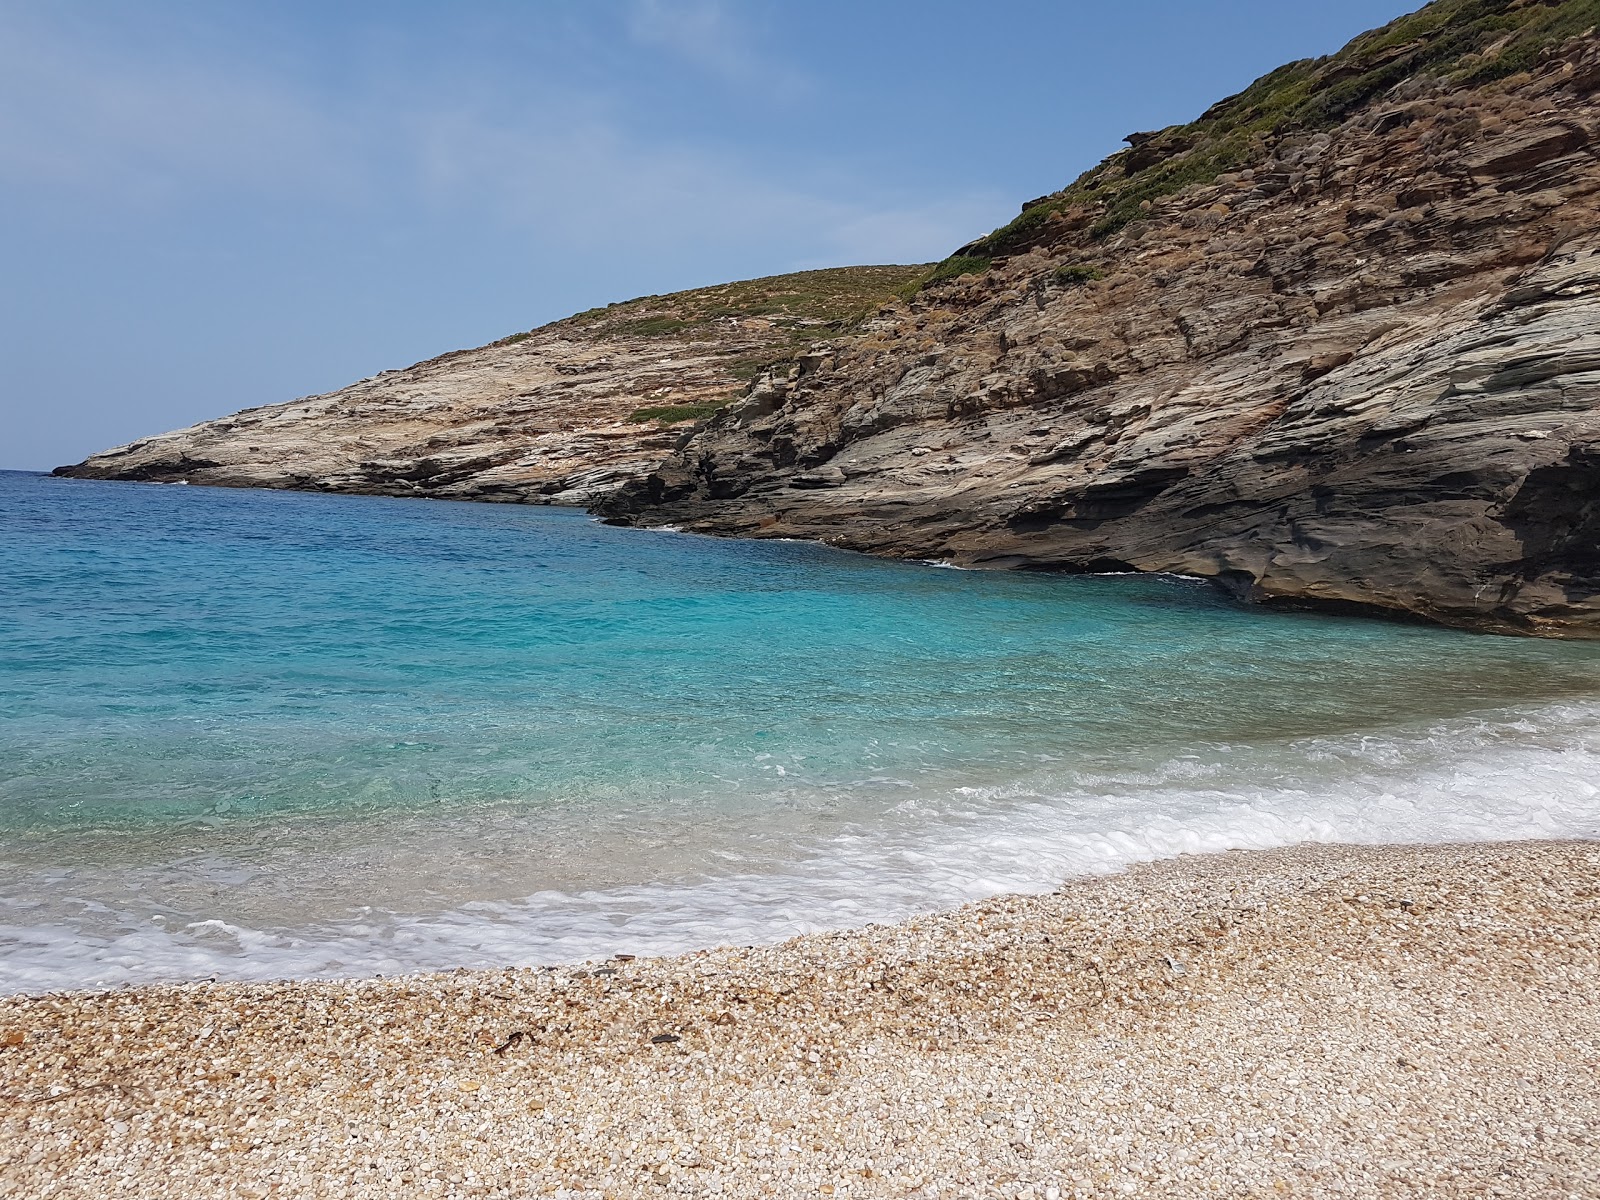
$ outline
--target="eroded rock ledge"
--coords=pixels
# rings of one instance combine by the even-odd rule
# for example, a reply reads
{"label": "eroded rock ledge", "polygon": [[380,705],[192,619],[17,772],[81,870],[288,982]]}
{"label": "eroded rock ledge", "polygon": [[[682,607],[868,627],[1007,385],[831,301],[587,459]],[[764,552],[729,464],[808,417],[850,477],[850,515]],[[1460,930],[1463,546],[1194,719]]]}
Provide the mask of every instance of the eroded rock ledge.
{"label": "eroded rock ledge", "polygon": [[[860,332],[759,381],[746,401],[717,415],[662,468],[601,504],[609,519],[734,535],[814,538],[865,551],[978,566],[1172,571],[1213,577],[1250,600],[1409,614],[1473,629],[1600,637],[1600,49],[1591,33],[1545,53],[1532,69],[1478,86],[1414,76],[1331,128],[1259,136],[1250,167],[1142,204],[1141,219],[1107,232],[1107,209],[1082,185],[1007,231],[991,264],[968,258],[974,271],[882,309]],[[1182,154],[1183,137],[1148,134],[1099,170],[1111,180],[1151,169],[1151,154]]]}
{"label": "eroded rock ledge", "polygon": [[1403,614],[1480,630],[1600,637],[1600,55],[1593,0],[1439,0],[1325,58],[1286,65],[1184,126],[1129,136],[1130,147],[942,264],[915,293],[916,268],[845,268],[642,299],[310,398],[139,441],[58,471],[67,475],[593,506],[610,520],[731,535],[814,538],[870,552],[999,568],[1174,571],[1211,577],[1251,601]]}
{"label": "eroded rock ledge", "polygon": [[739,396],[756,370],[775,359],[791,358],[820,336],[852,324],[923,268],[890,266],[828,269],[648,297],[585,313],[476,349],[452,353],[402,370],[388,371],[332,393],[260,408],[116,447],[55,473],[75,477],[532,503],[589,504],[628,480],[644,476],[672,451],[690,421]]}

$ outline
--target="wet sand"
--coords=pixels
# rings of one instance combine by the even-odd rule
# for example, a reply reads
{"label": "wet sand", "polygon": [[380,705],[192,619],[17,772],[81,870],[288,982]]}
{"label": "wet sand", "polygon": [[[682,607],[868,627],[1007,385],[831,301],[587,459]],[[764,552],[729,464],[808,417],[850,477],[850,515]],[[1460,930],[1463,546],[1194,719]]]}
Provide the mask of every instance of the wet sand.
{"label": "wet sand", "polygon": [[493,1196],[1080,1196],[1600,1196],[1600,843],[1546,842],[1450,847],[1307,847],[1178,859],[1066,885],[1053,896],[1000,898],[897,925],[658,959],[352,981],[161,986],[0,1000],[0,1194],[8,1197]]}

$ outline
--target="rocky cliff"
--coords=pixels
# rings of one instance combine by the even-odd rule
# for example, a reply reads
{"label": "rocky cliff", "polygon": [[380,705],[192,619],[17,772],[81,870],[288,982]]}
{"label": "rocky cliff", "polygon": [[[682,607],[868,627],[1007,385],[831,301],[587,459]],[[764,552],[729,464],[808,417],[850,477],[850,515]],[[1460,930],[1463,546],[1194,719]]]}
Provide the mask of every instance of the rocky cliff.
{"label": "rocky cliff", "polygon": [[1288,64],[1185,125],[1130,135],[1128,148],[932,269],[858,268],[781,277],[620,304],[302,401],[254,410],[114,449],[58,474],[494,500],[592,504],[614,522],[678,524],[715,534],[814,538],[875,553],[1011,568],[1172,571],[1212,577],[1249,600],[1407,614],[1479,629],[1600,637],[1600,41],[1600,0],[1439,0],[1325,58]]}
{"label": "rocky cliff", "polygon": [[661,468],[601,504],[610,519],[740,535],[815,538],[866,551],[991,567],[1180,572],[1211,577],[1251,600],[1410,614],[1471,628],[1600,637],[1600,96],[1600,3],[1442,0],[1323,59],[1288,65],[1187,125],[1129,137],[1130,147],[934,270],[910,301],[887,304],[856,332],[759,378],[745,400],[718,413]]}
{"label": "rocky cliff", "polygon": [[371,378],[329,394],[253,409],[106,451],[55,474],[79,477],[520,502],[589,504],[627,480],[645,475],[671,451],[687,425],[739,396],[757,370],[776,359],[792,359],[819,337],[853,325],[892,292],[920,276],[922,267],[861,267],[808,272],[635,300],[586,313],[473,350],[458,352]]}

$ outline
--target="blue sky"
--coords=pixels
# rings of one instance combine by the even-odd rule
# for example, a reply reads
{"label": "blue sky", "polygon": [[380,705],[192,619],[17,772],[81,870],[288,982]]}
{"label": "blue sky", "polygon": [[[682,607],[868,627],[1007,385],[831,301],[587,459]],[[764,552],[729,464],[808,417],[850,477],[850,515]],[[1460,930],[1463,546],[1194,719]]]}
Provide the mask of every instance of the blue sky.
{"label": "blue sky", "polygon": [[1056,0],[596,0],[163,3],[0,0],[0,468],[45,469],[133,438],[246,407],[333,389],[358,378],[629,296],[818,266],[931,260],[1012,217],[1023,200],[1060,188],[1135,131],[1182,121],[1285,60],[1333,51],[1355,34],[1416,6],[1403,0]]}

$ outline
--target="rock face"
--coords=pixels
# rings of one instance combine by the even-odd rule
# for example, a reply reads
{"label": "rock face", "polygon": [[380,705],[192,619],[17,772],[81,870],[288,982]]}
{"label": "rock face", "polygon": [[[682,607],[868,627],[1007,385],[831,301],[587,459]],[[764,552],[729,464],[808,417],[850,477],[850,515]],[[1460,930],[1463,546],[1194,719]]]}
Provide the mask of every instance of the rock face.
{"label": "rock face", "polygon": [[[1357,42],[1334,58],[1287,67],[1188,126],[1145,135],[1064,193],[1032,203],[1013,225],[958,252],[911,301],[886,305],[857,332],[760,378],[744,401],[717,414],[660,469],[604,501],[599,510],[617,522],[675,523],[708,533],[813,538],[870,552],[990,567],[1164,571],[1210,576],[1250,600],[1398,613],[1484,630],[1600,637],[1600,50],[1592,31],[1535,47],[1508,37],[1447,61],[1440,55],[1458,5],[1438,5]],[[1584,5],[1487,5],[1562,31]],[[1291,88],[1301,111],[1333,115],[1272,124],[1273,89]]]}
{"label": "rock face", "polygon": [[1129,135],[1130,147],[931,270],[856,267],[636,300],[314,397],[131,443],[57,472],[63,475],[587,505],[619,523],[676,523],[707,533],[820,539],[869,552],[1008,568],[1169,571],[1212,577],[1248,600],[1405,614],[1483,630],[1600,637],[1600,94],[1600,0],[1439,0],[1323,59],[1288,64],[1184,126]]}
{"label": "rock face", "polygon": [[809,272],[632,301],[584,314],[485,346],[383,374],[328,394],[243,412],[106,451],[55,474],[80,477],[537,503],[589,504],[625,481],[646,475],[682,439],[683,425],[736,398],[761,365],[799,353],[817,337],[852,322],[923,271],[918,267],[862,267]]}

